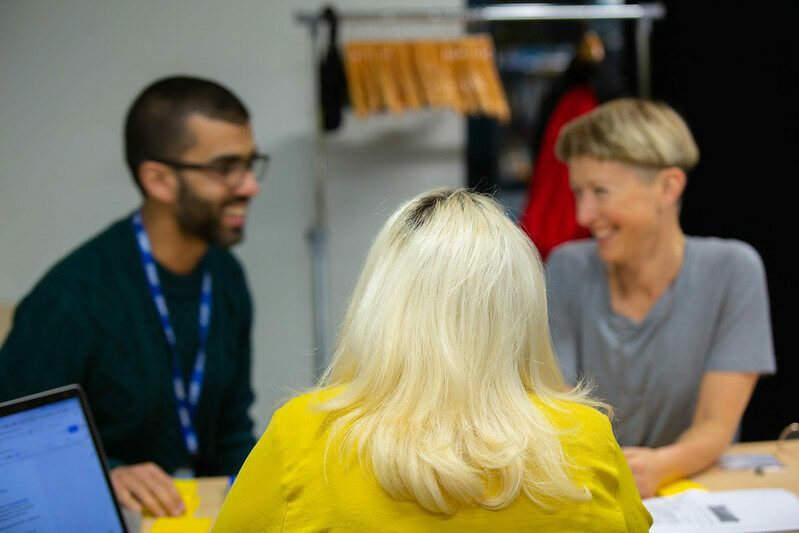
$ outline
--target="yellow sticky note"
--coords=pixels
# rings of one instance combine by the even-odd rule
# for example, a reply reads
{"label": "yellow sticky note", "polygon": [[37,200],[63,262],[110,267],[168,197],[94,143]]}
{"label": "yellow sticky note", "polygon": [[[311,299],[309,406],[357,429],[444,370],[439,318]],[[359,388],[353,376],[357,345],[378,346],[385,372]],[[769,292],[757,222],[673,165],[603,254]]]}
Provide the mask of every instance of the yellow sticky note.
{"label": "yellow sticky note", "polygon": [[197,491],[197,481],[194,479],[175,479],[174,483],[177,489],[181,496],[188,495],[196,495]]}
{"label": "yellow sticky note", "polygon": [[[175,479],[174,482],[179,494],[185,505],[185,512],[179,517],[174,518],[191,518],[198,508],[200,504],[200,498],[197,494],[197,481],[193,479]],[[148,517],[153,516],[149,510],[145,510],[143,515]]]}
{"label": "yellow sticky note", "polygon": [[212,518],[181,518],[166,517],[156,519],[150,533],[206,533],[210,530],[212,523]]}
{"label": "yellow sticky note", "polygon": [[200,504],[200,500],[199,496],[195,495],[181,495],[184,502],[185,508],[184,514],[181,516],[186,517],[192,517],[197,510]]}
{"label": "yellow sticky note", "polygon": [[708,490],[708,488],[704,486],[687,479],[680,479],[659,487],[656,491],[656,496],[668,496],[682,492],[691,489],[697,489]]}

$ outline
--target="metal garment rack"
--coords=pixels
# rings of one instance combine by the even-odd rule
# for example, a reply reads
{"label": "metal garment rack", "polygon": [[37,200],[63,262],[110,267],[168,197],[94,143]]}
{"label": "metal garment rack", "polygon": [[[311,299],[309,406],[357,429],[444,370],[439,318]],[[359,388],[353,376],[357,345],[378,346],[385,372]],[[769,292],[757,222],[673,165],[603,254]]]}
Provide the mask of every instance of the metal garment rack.
{"label": "metal garment rack", "polygon": [[[509,21],[604,20],[632,20],[636,23],[635,39],[639,95],[647,99],[651,93],[650,41],[653,21],[664,18],[666,11],[662,3],[623,5],[501,4],[475,8],[451,9],[367,10],[352,10],[336,13],[340,23],[357,23],[382,25],[416,23],[479,23]],[[319,100],[320,80],[318,68],[317,45],[321,25],[326,24],[326,19],[319,14],[301,12],[296,14],[296,21],[308,27],[312,46],[312,63],[314,67],[314,85],[313,96],[317,122],[314,139],[313,168],[314,221],[307,234],[312,254],[313,272],[314,356],[314,379],[320,378],[329,355],[329,323],[326,185],[327,171],[322,112]]]}

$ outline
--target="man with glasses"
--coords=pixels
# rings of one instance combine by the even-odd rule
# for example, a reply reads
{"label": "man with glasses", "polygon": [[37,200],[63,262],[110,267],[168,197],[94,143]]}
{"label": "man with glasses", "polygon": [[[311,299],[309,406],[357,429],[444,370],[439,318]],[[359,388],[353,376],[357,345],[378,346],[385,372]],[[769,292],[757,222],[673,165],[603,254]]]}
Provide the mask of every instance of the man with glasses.
{"label": "man with glasses", "polygon": [[0,401],[71,383],[80,383],[86,390],[110,464],[112,482],[119,501],[133,509],[148,508],[155,516],[182,514],[184,505],[172,481],[172,475],[235,475],[254,444],[248,409],[253,399],[250,383],[250,355],[251,301],[242,268],[227,248],[242,240],[249,201],[258,193],[268,157],[256,151],[248,111],[236,96],[215,82],[185,76],[159,80],[145,89],[130,106],[125,126],[126,159],[135,182],[143,194],[141,208],[107,228],[55,265],[20,304],[15,315],[13,328],[0,352]]}

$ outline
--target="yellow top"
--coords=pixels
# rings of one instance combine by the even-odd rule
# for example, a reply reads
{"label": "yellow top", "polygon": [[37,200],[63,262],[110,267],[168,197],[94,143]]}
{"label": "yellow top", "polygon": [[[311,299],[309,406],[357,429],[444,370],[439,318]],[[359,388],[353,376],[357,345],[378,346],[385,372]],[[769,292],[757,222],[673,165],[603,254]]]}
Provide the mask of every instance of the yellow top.
{"label": "yellow top", "polygon": [[450,516],[429,512],[415,502],[394,500],[379,484],[372,474],[362,472],[356,457],[347,467],[338,458],[337,453],[330,453],[325,466],[324,457],[328,435],[320,431],[326,414],[308,410],[315,398],[315,394],[306,394],[290,401],[275,413],[268,428],[244,464],[219,514],[213,530],[220,532],[277,531],[398,531],[480,531],[633,532],[648,531],[652,518],[642,504],[629,468],[614,437],[608,418],[592,408],[570,403],[566,412],[559,412],[540,404],[556,426],[566,429],[579,425],[579,430],[561,436],[565,454],[579,467],[574,470],[574,482],[591,490],[592,500],[585,502],[555,502],[552,509],[543,508],[522,496],[503,510],[493,511],[479,507],[465,508]]}

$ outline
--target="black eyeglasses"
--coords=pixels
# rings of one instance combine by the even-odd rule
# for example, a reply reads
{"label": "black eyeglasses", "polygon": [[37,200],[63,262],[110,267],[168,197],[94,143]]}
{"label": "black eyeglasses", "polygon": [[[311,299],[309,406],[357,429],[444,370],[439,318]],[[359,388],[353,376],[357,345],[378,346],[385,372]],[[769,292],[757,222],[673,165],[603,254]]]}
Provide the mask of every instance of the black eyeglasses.
{"label": "black eyeglasses", "polygon": [[177,170],[192,170],[205,171],[218,178],[225,185],[231,189],[236,189],[241,185],[249,172],[253,173],[257,181],[263,181],[271,157],[267,154],[255,153],[246,158],[242,158],[234,156],[221,158],[206,164],[196,164],[160,158],[147,158],[150,160],[164,164]]}

